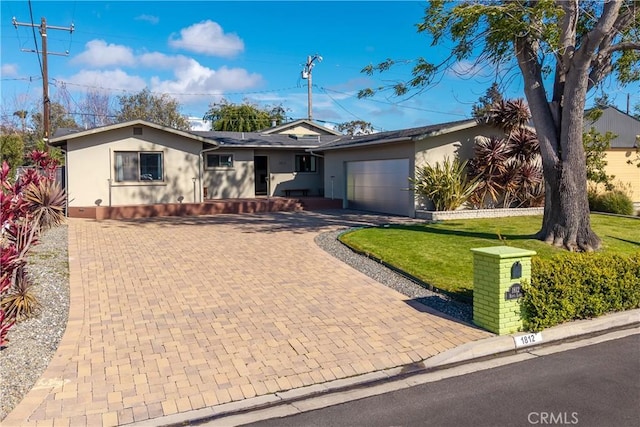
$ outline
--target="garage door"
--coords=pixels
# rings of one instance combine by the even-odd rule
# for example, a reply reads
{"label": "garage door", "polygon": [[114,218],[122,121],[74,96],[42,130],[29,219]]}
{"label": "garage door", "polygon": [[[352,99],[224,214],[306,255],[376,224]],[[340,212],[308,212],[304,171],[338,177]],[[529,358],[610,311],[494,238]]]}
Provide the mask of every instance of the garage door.
{"label": "garage door", "polygon": [[353,209],[408,216],[413,216],[413,193],[407,190],[409,183],[409,159],[395,159],[389,160],[355,161],[347,162],[347,207]]}

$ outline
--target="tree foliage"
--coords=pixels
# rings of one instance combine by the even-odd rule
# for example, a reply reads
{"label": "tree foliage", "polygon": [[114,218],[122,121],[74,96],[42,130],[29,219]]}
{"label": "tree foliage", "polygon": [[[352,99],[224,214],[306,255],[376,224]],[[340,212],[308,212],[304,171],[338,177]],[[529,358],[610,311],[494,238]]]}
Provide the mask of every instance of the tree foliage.
{"label": "tree foliage", "polygon": [[[79,128],[77,123],[65,107],[61,103],[55,102],[50,103],[50,120],[49,118],[50,135],[54,135],[58,129],[67,128]],[[38,110],[31,113],[31,121],[34,126],[34,137],[32,140],[32,145],[27,143],[27,148],[30,152],[37,147],[35,147],[36,141],[41,140],[44,134],[44,128],[43,113]]]}
{"label": "tree foliage", "polygon": [[212,130],[219,131],[253,132],[269,128],[273,125],[279,125],[285,122],[286,118],[286,109],[281,105],[260,107],[245,100],[242,104],[234,104],[224,99],[220,102],[211,104],[209,109],[202,118],[212,122]]}
{"label": "tree foliage", "polygon": [[24,161],[24,143],[22,137],[16,133],[3,133],[0,137],[0,163],[5,162],[7,163],[9,167],[8,180],[13,182],[17,167],[23,165]]}
{"label": "tree foliage", "polygon": [[174,99],[166,94],[158,95],[152,94],[147,87],[141,91],[132,95],[126,95],[117,97],[119,107],[116,112],[116,122],[124,122],[134,120],[143,120],[160,125],[182,130],[190,130],[189,120],[179,112],[180,108],[180,104]]}
{"label": "tree foliage", "polygon": [[613,190],[613,185],[614,175],[608,175],[606,171],[607,162],[606,159],[606,151],[610,148],[612,140],[618,136],[609,131],[604,134],[602,134],[592,127],[588,131],[583,134],[583,140],[587,171],[587,179],[596,185],[601,184],[608,190]]}
{"label": "tree foliage", "polygon": [[356,120],[354,121],[344,122],[337,125],[336,130],[346,135],[354,136],[361,135],[368,135],[373,133],[374,131],[372,124],[368,122],[361,120]]}
{"label": "tree foliage", "polygon": [[[418,25],[418,31],[430,35],[433,46],[452,42],[450,55],[439,63],[432,63],[424,58],[416,58],[410,79],[361,90],[359,96],[370,96],[381,90],[390,90],[400,96],[412,91],[424,91],[436,84],[440,75],[459,61],[472,60],[504,69],[516,62],[523,80],[524,91],[540,143],[545,181],[545,208],[542,226],[537,236],[546,242],[575,251],[588,251],[600,248],[600,240],[591,228],[587,198],[586,169],[582,136],[586,93],[610,75],[622,85],[640,80],[640,2],[636,0],[585,1],[571,0],[507,1],[485,0],[449,2],[441,0],[431,0],[426,8],[423,20]],[[388,70],[399,62],[389,59],[378,64],[365,67],[362,72],[370,75]]]}
{"label": "tree foliage", "polygon": [[480,97],[477,103],[472,106],[472,116],[476,119],[482,121],[486,120],[486,115],[495,104],[500,102],[503,100],[503,96],[499,89],[498,83],[494,82],[487,90],[484,96]]}

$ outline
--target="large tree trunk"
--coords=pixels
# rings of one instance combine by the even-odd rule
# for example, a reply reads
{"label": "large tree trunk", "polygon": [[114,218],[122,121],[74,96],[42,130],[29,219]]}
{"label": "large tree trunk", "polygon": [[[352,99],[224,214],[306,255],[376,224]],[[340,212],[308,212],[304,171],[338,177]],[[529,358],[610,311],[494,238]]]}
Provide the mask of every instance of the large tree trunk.
{"label": "large tree trunk", "polygon": [[587,192],[586,162],[582,138],[584,108],[588,82],[587,68],[589,63],[587,58],[574,58],[571,69],[565,74],[564,70],[556,70],[563,74],[555,86],[553,101],[550,105],[545,94],[541,67],[537,61],[537,48],[526,39],[521,39],[516,42],[516,49],[518,60],[525,82],[525,92],[535,125],[541,151],[545,184],[545,202],[543,224],[536,237],[555,246],[562,246],[571,251],[592,251],[600,248],[600,240],[591,228]]}
{"label": "large tree trunk", "polygon": [[542,226],[536,237],[555,246],[561,246],[572,251],[592,251],[600,248],[600,239],[592,230],[590,222],[590,214],[587,197],[586,184],[586,173],[580,172],[581,168],[574,159],[570,158],[559,162],[548,171],[545,170],[545,201],[544,214]]}

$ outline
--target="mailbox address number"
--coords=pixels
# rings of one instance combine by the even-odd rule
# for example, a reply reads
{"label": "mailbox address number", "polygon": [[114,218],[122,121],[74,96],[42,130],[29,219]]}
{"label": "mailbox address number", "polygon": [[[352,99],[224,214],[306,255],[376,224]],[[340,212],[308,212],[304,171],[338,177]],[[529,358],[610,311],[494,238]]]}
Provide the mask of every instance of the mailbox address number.
{"label": "mailbox address number", "polygon": [[543,341],[541,333],[533,333],[514,337],[515,344],[517,348],[520,347],[529,346],[539,344]]}

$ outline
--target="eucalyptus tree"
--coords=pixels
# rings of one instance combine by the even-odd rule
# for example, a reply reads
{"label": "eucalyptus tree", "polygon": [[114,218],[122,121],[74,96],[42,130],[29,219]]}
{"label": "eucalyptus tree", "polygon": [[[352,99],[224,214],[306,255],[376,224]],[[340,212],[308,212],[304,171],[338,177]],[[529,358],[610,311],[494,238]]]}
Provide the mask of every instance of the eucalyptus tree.
{"label": "eucalyptus tree", "polygon": [[[433,46],[452,41],[453,47],[449,59],[434,64],[421,57],[417,59],[410,79],[382,87],[360,90],[359,97],[371,96],[380,90],[391,88],[398,97],[413,91],[424,91],[438,82],[441,75],[458,61],[471,60],[502,67],[515,61],[524,82],[524,91],[540,144],[545,182],[545,201],[543,222],[537,237],[549,243],[576,251],[590,251],[600,248],[600,239],[591,228],[587,195],[587,179],[584,148],[582,142],[583,118],[587,93],[609,76],[623,85],[640,80],[640,0],[585,1],[561,0],[457,1],[432,0],[427,5],[423,19],[417,26],[419,32],[430,34]],[[377,71],[386,71],[398,62],[390,59],[379,64],[366,66],[362,71],[370,75]]]}

